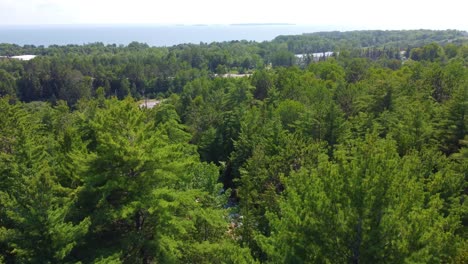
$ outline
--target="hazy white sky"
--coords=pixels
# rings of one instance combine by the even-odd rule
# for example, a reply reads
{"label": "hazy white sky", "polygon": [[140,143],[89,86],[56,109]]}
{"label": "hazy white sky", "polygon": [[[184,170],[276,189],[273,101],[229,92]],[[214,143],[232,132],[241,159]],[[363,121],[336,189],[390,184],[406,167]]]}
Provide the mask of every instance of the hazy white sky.
{"label": "hazy white sky", "polygon": [[229,1],[219,0],[61,0],[0,0],[0,25],[63,24],[218,24],[245,23],[266,23],[275,22],[314,25],[331,25],[362,28],[388,28],[401,29],[406,28],[457,29],[468,30],[468,0],[445,0],[441,1],[427,0],[337,0],[318,1],[308,0],[233,0]]}

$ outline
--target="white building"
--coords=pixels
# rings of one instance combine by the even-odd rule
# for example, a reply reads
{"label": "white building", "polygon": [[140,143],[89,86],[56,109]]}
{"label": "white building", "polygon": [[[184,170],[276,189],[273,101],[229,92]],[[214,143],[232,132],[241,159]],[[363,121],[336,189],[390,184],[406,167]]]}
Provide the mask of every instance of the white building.
{"label": "white building", "polygon": [[35,58],[38,55],[19,55],[17,56],[13,56],[9,58],[15,59],[27,61]]}

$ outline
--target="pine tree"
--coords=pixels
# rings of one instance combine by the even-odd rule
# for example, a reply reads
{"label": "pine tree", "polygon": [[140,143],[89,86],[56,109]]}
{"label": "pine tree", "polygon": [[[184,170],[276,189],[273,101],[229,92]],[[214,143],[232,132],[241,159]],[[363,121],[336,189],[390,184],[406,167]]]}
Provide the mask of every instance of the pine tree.
{"label": "pine tree", "polygon": [[2,122],[15,132],[11,134],[2,132],[2,137],[8,136],[12,141],[6,141],[2,151],[1,166],[2,174],[8,184],[0,189],[0,199],[2,204],[0,226],[1,233],[0,242],[4,246],[2,254],[8,262],[12,261],[32,263],[56,263],[64,261],[71,251],[87,231],[89,224],[89,219],[85,218],[75,224],[68,219],[70,208],[74,201],[75,190],[63,186],[60,181],[61,171],[55,163],[56,158],[54,150],[55,140],[48,131],[43,131],[41,126],[36,117],[22,109],[18,105],[8,106],[3,99],[1,103],[2,113],[10,113],[9,117],[2,118]]}
{"label": "pine tree", "polygon": [[[109,261],[116,258],[125,263],[177,263],[183,260],[190,262],[197,261],[196,253],[208,257],[219,250],[211,244],[226,240],[226,246],[235,247],[226,236],[227,224],[222,207],[216,197],[221,187],[217,182],[218,170],[215,166],[199,163],[195,147],[188,144],[189,137],[178,122],[178,117],[173,107],[163,105],[152,110],[140,110],[130,98],[123,101],[110,100],[106,102],[105,108],[97,109],[96,115],[88,122],[96,143],[90,153],[77,162],[86,164],[81,173],[84,178],[84,184],[77,207],[83,217],[89,214],[91,221],[90,230],[83,245],[74,252],[75,256],[86,256],[85,261]],[[196,252],[198,243],[204,243],[206,252]]]}
{"label": "pine tree", "polygon": [[[335,152],[336,162],[330,162],[326,156],[321,156],[317,167],[304,168],[290,176],[286,181],[284,198],[280,202],[280,214],[270,213],[272,229],[270,238],[262,239],[262,245],[272,263],[308,263],[312,262],[327,263],[341,263],[345,262],[360,263],[399,263],[407,261],[438,262],[448,261],[454,254],[456,247],[450,241],[461,241],[456,232],[460,229],[460,215],[455,211],[447,212],[443,210],[444,200],[438,191],[428,192],[426,183],[427,171],[421,170],[424,159],[415,154],[400,158],[396,152],[395,143],[389,140],[378,139],[374,136],[368,136],[364,142],[356,142]],[[458,174],[453,174],[452,181],[464,176]],[[441,187],[440,183],[433,182],[434,186]]]}

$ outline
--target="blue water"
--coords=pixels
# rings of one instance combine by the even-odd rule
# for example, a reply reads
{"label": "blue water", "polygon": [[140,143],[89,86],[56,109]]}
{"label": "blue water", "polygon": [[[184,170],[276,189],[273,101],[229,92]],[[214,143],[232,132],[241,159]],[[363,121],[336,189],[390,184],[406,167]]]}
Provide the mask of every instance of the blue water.
{"label": "blue water", "polygon": [[59,45],[74,44],[84,44],[88,43],[101,42],[105,44],[128,44],[133,41],[137,41],[142,43],[146,43],[151,46],[170,46],[185,43],[198,43],[202,42],[206,43],[236,40],[266,41],[271,40],[279,35],[291,35],[321,31],[328,30],[332,28],[322,27],[291,25],[225,25],[203,26],[101,26],[79,26],[73,25],[67,26],[0,26],[0,43],[12,43],[20,45],[30,44],[35,46],[42,45],[47,46],[55,44]]}

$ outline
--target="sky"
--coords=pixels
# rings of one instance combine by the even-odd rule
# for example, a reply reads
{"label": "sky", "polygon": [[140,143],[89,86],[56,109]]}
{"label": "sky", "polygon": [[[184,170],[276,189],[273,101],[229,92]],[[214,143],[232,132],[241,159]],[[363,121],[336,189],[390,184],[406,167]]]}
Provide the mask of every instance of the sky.
{"label": "sky", "polygon": [[333,26],[361,29],[455,29],[468,30],[468,0],[445,0],[441,1],[427,0],[328,0],[324,1],[304,0],[284,0],[280,1],[272,0],[267,1],[261,0],[168,0],[164,1],[158,0],[0,0],[0,25],[36,25],[59,24],[226,24],[249,23],[288,23],[304,25]]}

